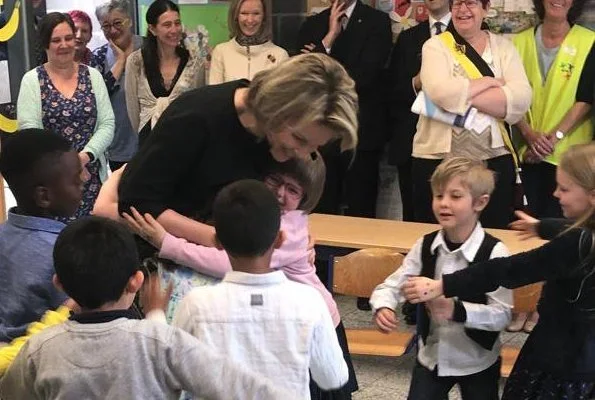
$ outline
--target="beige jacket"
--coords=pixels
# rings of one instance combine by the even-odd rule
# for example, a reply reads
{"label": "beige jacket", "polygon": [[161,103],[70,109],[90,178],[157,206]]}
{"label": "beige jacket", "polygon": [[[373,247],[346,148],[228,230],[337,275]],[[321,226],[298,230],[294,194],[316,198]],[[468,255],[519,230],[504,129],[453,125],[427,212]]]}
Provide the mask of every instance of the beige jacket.
{"label": "beige jacket", "polygon": [[275,66],[289,57],[287,52],[282,48],[269,41],[261,45],[246,46],[242,46],[234,39],[220,44],[215,47],[212,53],[212,57],[209,75],[209,84],[217,84],[239,79],[247,79],[251,80],[255,74],[259,72]]}
{"label": "beige jacket", "polygon": [[141,51],[140,49],[133,52],[127,59],[125,73],[125,84],[127,112],[134,132],[138,132],[151,120],[151,128],[154,127],[160,116],[170,103],[180,95],[189,90],[205,85],[206,77],[206,70],[204,59],[191,50],[189,59],[184,69],[169,96],[157,98],[153,95],[146,77]]}
{"label": "beige jacket", "polygon": [[[468,100],[469,80],[461,66],[457,63],[449,50],[438,37],[433,37],[424,44],[422,51],[422,63],[420,77],[424,93],[438,106],[448,111],[463,115],[470,105]],[[493,58],[493,68],[496,78],[504,78],[506,83],[502,88],[505,94],[507,104],[505,121],[510,124],[515,124],[522,118],[529,108],[532,100],[532,91],[519,55],[512,42],[501,36],[489,33],[490,47]],[[450,152],[453,131],[460,131],[461,129],[420,115],[413,143],[413,156],[419,158],[441,159]]]}

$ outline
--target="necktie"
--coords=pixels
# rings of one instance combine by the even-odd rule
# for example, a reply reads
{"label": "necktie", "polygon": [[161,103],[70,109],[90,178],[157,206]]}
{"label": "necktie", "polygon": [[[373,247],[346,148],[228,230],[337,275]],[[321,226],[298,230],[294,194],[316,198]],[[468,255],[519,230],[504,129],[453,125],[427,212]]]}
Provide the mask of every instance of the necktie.
{"label": "necktie", "polygon": [[343,32],[345,30],[346,30],[349,20],[349,19],[345,14],[341,19],[341,24]]}
{"label": "necktie", "polygon": [[438,35],[442,33],[443,31],[443,23],[440,22],[436,22],[434,25],[435,29],[435,34]]}

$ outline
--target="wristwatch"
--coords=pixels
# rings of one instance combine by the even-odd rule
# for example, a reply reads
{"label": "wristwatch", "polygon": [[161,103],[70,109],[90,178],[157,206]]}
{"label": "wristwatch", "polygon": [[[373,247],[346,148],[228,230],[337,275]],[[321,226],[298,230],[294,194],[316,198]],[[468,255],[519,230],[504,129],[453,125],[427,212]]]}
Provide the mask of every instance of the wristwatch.
{"label": "wristwatch", "polygon": [[562,140],[565,136],[565,133],[560,130],[557,130],[555,134],[555,135],[558,140]]}

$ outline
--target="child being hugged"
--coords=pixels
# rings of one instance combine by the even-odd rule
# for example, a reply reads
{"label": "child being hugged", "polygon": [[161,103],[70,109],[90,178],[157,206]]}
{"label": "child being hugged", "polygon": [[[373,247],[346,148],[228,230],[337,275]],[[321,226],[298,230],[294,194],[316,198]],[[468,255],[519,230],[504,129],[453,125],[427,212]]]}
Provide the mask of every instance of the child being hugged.
{"label": "child being hugged", "polygon": [[[345,331],[336,303],[331,294],[322,283],[316,274],[316,270],[311,256],[312,252],[309,245],[308,214],[317,204],[324,188],[325,166],[322,158],[319,154],[315,159],[293,159],[283,163],[271,161],[263,183],[274,193],[281,209],[281,229],[285,239],[279,248],[273,250],[271,262],[271,269],[281,269],[290,280],[311,286],[319,292],[325,301],[336,329],[336,333],[349,369],[350,381],[339,391],[347,398],[358,389],[357,381],[349,352]],[[231,271],[231,263],[225,250],[195,244],[169,234],[150,214],[141,215],[133,209],[131,215],[124,215],[132,229],[159,249],[159,257],[171,260],[181,265],[187,266],[201,273],[221,279],[227,272]],[[312,398],[332,397],[332,393],[324,392],[316,385],[312,385]]]}
{"label": "child being hugged", "polygon": [[595,143],[573,146],[564,154],[556,171],[557,186],[554,196],[558,198],[565,218],[577,221],[574,225],[540,248],[527,252],[478,264],[472,268],[444,275],[438,280],[419,277],[410,279],[404,286],[404,295],[413,302],[424,302],[443,295],[449,298],[456,296],[474,296],[494,289],[499,286],[514,288],[537,282],[545,281],[538,307],[540,318],[535,328],[529,336],[522,349],[504,389],[502,400],[521,400],[536,399],[545,400],[564,399],[571,400],[595,398],[595,247]]}
{"label": "child being hugged", "polygon": [[[461,296],[455,299],[438,298],[418,307],[418,340],[419,350],[412,376],[408,400],[445,399],[454,385],[459,384],[463,400],[497,400],[500,375],[500,347],[499,334],[511,320],[512,291],[494,285],[490,293]],[[402,266],[374,290],[370,302],[375,314],[375,321],[380,331],[387,332],[397,328],[395,313],[398,305],[406,300],[401,291],[408,278],[414,276],[438,278],[443,274],[465,269],[474,263],[508,255],[506,247],[497,239],[485,232],[478,220],[481,213],[488,203],[495,184],[494,174],[482,162],[460,157],[446,159],[438,166],[430,179],[433,194],[432,209],[442,228],[419,239],[405,258]]]}

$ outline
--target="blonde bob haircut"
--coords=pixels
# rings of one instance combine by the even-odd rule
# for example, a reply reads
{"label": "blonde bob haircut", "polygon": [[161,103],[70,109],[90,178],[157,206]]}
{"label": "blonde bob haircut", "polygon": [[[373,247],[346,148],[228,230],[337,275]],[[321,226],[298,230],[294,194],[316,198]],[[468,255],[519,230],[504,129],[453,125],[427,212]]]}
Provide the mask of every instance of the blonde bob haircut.
{"label": "blonde bob haircut", "polygon": [[469,189],[474,200],[484,195],[491,195],[495,186],[495,175],[493,171],[489,170],[483,161],[462,157],[450,157],[441,162],[432,175],[430,182],[433,194],[440,193],[453,178],[459,177],[463,185]]}
{"label": "blonde bob haircut", "polygon": [[[591,142],[586,144],[575,145],[569,148],[563,155],[558,167],[565,173],[578,185],[588,193],[595,196],[595,143]],[[595,232],[595,208],[591,207],[572,227],[585,227]]]}
{"label": "blonde bob haircut", "polygon": [[314,157],[300,158],[294,158],[284,162],[272,161],[266,172],[268,174],[276,174],[289,176],[297,181],[301,186],[304,192],[304,196],[300,203],[298,208],[306,213],[310,213],[317,205],[322,195],[324,188],[326,173],[326,166],[320,153],[316,152]]}
{"label": "blonde bob haircut", "polygon": [[276,133],[288,128],[299,130],[308,124],[317,123],[333,131],[341,142],[341,150],[354,149],[357,144],[358,120],[358,101],[354,82],[343,67],[336,61],[327,55],[310,53],[293,57],[274,68],[259,72],[250,83],[247,99],[247,107],[255,117],[258,131],[263,135]]}
{"label": "blonde bob haircut", "polygon": [[[232,0],[229,7],[228,14],[228,26],[230,38],[238,37],[242,35],[238,20],[241,6],[245,0]],[[270,0],[260,0],[263,10],[263,18],[261,26],[257,34],[261,41],[266,41],[271,40],[272,33],[271,30],[271,18],[272,20],[271,11]]]}

